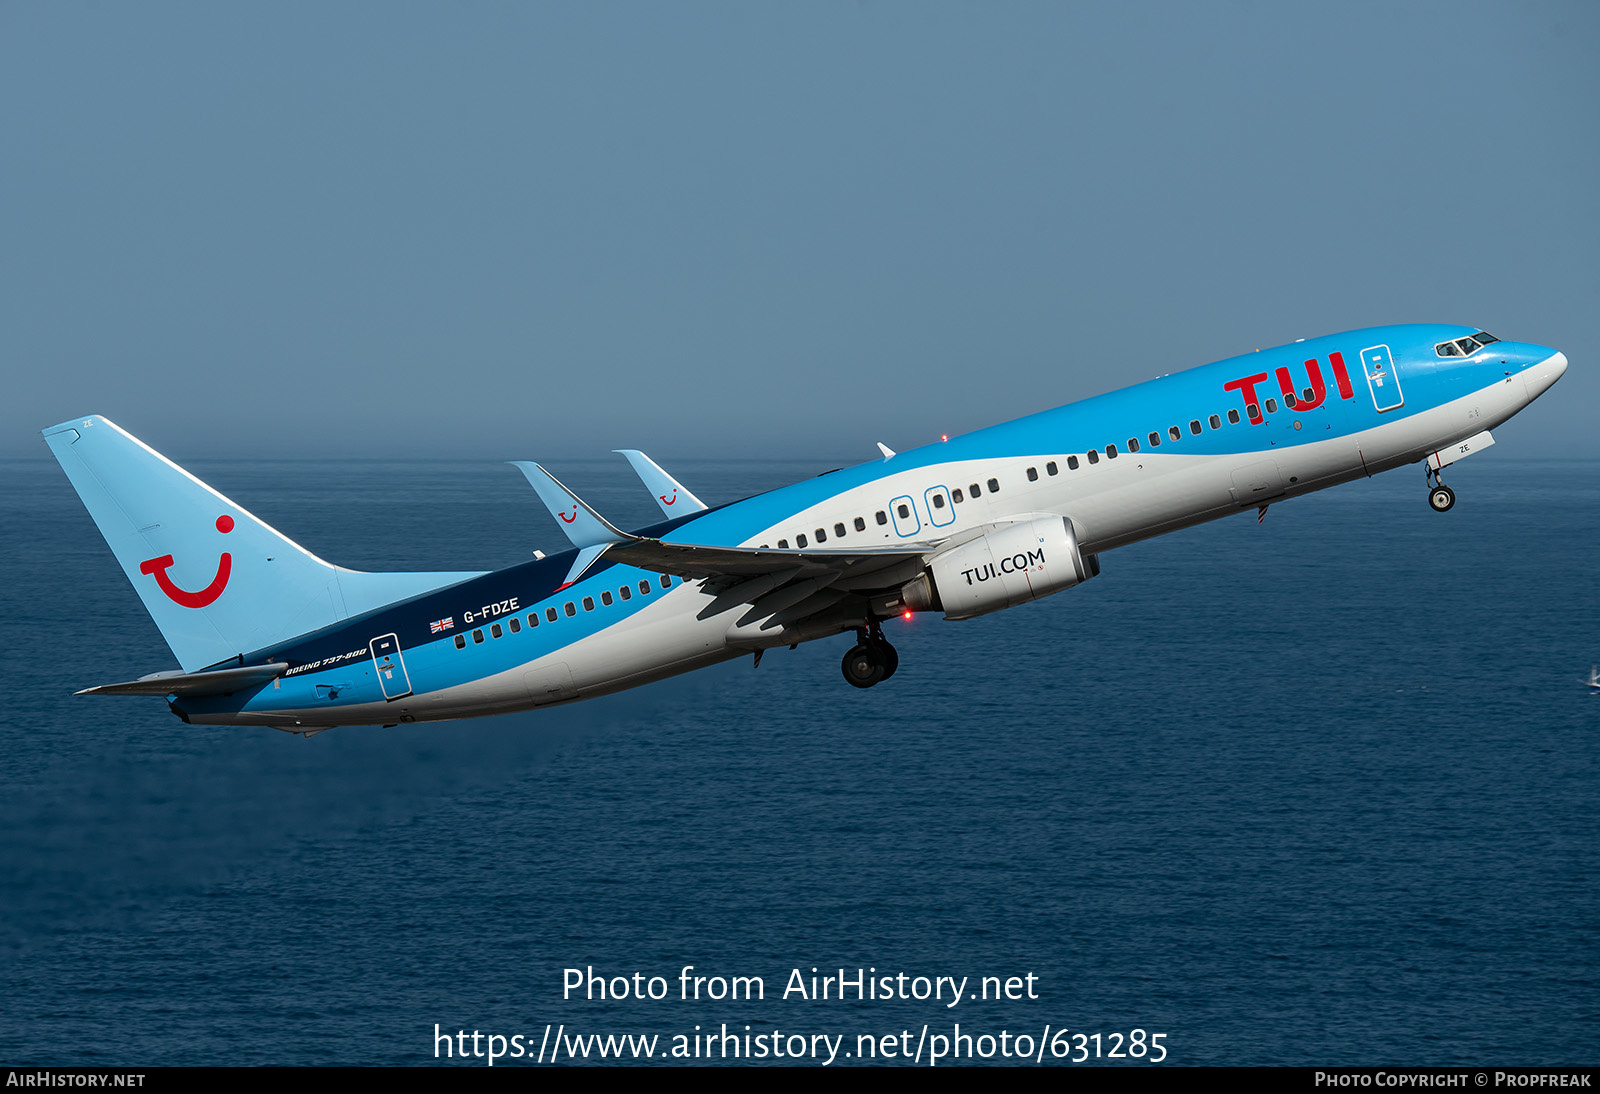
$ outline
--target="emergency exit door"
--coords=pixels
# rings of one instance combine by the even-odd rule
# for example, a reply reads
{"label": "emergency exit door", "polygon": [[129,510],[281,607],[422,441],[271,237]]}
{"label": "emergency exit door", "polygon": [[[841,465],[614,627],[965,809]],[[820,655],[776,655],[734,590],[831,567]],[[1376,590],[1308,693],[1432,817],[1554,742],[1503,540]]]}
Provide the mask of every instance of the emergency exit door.
{"label": "emergency exit door", "polygon": [[396,634],[390,634],[371,640],[369,647],[380,687],[386,699],[392,701],[411,695],[412,691]]}

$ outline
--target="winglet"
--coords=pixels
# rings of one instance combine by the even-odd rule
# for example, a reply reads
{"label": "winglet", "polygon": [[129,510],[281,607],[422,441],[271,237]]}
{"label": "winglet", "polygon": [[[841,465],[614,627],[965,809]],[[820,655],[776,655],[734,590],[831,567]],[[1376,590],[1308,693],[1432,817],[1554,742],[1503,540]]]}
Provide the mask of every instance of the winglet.
{"label": "winglet", "polygon": [[896,455],[895,451],[891,449],[881,442],[877,442],[877,446],[883,455],[884,460],[892,458]]}
{"label": "winglet", "polygon": [[705,504],[640,450],[613,450],[626,458],[644,484],[650,491],[665,515],[671,517],[707,509]]}
{"label": "winglet", "polygon": [[523,473],[574,546],[582,548],[613,543],[630,537],[613,526],[540,465],[530,461],[509,461]]}

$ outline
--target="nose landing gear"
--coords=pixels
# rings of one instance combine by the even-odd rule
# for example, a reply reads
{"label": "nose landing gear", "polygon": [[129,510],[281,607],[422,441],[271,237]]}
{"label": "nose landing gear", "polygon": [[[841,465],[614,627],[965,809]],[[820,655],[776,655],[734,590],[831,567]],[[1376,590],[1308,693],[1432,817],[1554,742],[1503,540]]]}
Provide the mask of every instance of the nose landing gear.
{"label": "nose landing gear", "polygon": [[857,688],[869,688],[892,676],[898,668],[899,658],[896,650],[883,636],[880,625],[874,621],[857,630],[858,643],[846,653],[841,663],[841,669],[846,680]]}
{"label": "nose landing gear", "polygon": [[1437,512],[1446,512],[1454,506],[1456,500],[1456,496],[1453,490],[1442,482],[1441,472],[1429,466],[1426,473],[1429,484],[1428,502],[1431,508]]}

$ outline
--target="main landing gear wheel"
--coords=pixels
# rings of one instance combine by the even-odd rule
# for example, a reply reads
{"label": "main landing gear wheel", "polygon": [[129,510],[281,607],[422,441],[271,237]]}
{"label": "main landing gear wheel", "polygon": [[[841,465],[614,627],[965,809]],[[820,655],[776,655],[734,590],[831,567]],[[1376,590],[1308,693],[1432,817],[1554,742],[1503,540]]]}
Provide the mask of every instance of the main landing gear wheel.
{"label": "main landing gear wheel", "polygon": [[842,672],[848,682],[858,688],[868,688],[893,676],[898,667],[899,659],[897,651],[883,636],[880,628],[874,624],[869,628],[858,629],[858,642],[844,657],[841,663]]}
{"label": "main landing gear wheel", "polygon": [[846,680],[855,687],[864,689],[872,687],[886,677],[886,667],[878,650],[867,644],[858,644],[848,651],[841,662],[841,668]]}

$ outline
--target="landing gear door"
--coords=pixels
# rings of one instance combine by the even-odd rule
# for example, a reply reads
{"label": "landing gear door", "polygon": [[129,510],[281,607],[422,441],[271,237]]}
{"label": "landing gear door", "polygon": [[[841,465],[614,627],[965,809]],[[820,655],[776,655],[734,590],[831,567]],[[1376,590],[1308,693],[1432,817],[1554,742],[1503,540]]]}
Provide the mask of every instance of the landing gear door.
{"label": "landing gear door", "polygon": [[397,700],[413,694],[396,634],[390,634],[371,640],[369,647],[380,687],[387,701]]}
{"label": "landing gear door", "polygon": [[1395,369],[1390,349],[1386,344],[1364,349],[1361,354],[1362,366],[1376,410],[1380,412],[1391,410],[1402,406],[1404,401],[1398,375]]}

